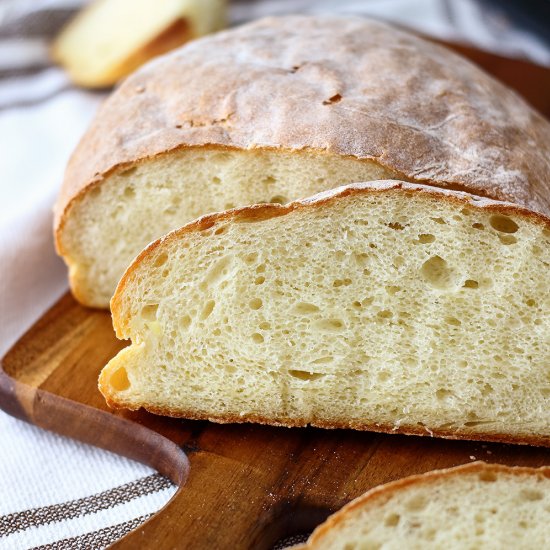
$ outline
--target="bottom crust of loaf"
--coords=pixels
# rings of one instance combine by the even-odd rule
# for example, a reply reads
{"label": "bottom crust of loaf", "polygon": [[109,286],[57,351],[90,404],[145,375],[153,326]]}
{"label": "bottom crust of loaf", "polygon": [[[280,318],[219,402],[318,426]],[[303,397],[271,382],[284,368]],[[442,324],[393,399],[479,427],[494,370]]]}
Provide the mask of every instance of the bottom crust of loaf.
{"label": "bottom crust of loaf", "polygon": [[195,410],[183,411],[149,405],[133,408],[127,405],[122,405],[106,396],[106,403],[113,409],[125,409],[135,410],[142,409],[156,415],[200,421],[207,421],[222,424],[231,424],[252,423],[287,428],[302,428],[309,427],[327,429],[339,429],[365,431],[395,435],[406,435],[426,437],[433,437],[454,440],[484,441],[500,443],[550,447],[550,437],[533,436],[528,434],[515,436],[502,433],[479,433],[471,431],[431,429],[427,426],[419,426],[404,424],[398,426],[384,425],[372,423],[326,421],[322,419],[312,421],[302,418],[269,418],[258,415],[222,415],[199,413]]}

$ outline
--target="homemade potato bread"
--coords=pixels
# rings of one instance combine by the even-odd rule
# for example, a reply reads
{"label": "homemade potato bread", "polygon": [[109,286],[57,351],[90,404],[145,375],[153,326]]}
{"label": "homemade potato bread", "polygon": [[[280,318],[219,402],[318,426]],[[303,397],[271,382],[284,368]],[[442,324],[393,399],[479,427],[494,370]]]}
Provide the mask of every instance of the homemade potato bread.
{"label": "homemade potato bread", "polygon": [[289,16],[267,19],[201,39],[150,63],[128,78],[103,106],[70,160],[56,210],[55,230],[58,250],[69,266],[71,288],[78,300],[87,305],[106,307],[123,270],[147,243],[205,213],[260,202],[286,202],[349,182],[392,178],[413,181],[517,203],[542,212],[550,212],[550,125],[518,96],[467,61],[441,47],[381,23],[360,18]]}
{"label": "homemade potato bread", "polygon": [[348,504],[316,529],[305,544],[294,550],[360,550],[373,549],[396,550],[421,550],[438,549],[459,550],[476,548],[490,550],[513,548],[517,550],[533,550],[546,548],[550,539],[550,467],[538,468],[512,467],[476,462],[467,465],[406,478],[377,487]]}
{"label": "homemade potato bread", "polygon": [[110,304],[117,337],[133,340],[102,371],[98,385],[110,406],[147,410],[161,414],[225,422],[251,421],[276,425],[333,427],[550,445],[550,287],[547,280],[550,263],[550,219],[517,206],[452,191],[394,181],[349,185],[288,205],[258,205],[206,216],[154,242],[139,255],[124,275]]}
{"label": "homemade potato bread", "polygon": [[225,21],[225,0],[134,0],[95,0],[79,13],[67,26],[56,40],[52,49],[53,58],[64,66],[73,82],[82,86],[94,88],[111,86],[153,57],[167,52],[192,39],[223,28]]}

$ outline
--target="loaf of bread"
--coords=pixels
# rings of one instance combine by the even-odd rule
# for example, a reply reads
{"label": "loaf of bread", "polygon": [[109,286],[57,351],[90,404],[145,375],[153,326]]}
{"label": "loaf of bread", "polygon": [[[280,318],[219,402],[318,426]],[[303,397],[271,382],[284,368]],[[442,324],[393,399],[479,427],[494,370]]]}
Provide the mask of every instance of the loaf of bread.
{"label": "loaf of bread", "polygon": [[426,550],[435,549],[458,550],[472,549],[499,550],[505,549],[532,550],[547,548],[550,541],[550,467],[538,468],[512,467],[476,462],[466,465],[410,477],[375,488],[348,504],[316,529],[305,544],[294,548],[296,550],[364,550],[369,549],[406,550]]}
{"label": "loaf of bread", "polygon": [[152,58],[180,46],[192,39],[223,28],[225,21],[225,0],[95,0],[69,23],[56,40],[52,49],[53,58],[67,70],[71,79],[78,85],[94,88],[111,86]]}
{"label": "loaf of bread", "polygon": [[347,183],[389,178],[419,182],[517,203],[542,212],[550,212],[550,125],[516,95],[464,59],[438,46],[378,22],[358,18],[289,16],[268,19],[198,40],[151,63],[127,79],[105,104],[70,160],[56,210],[56,247],[69,266],[71,287],[78,300],[90,306],[107,307],[120,276],[135,256],[151,241],[205,213],[262,202],[287,202]]}
{"label": "loaf of bread", "polygon": [[550,219],[514,205],[422,185],[390,181],[347,186],[287,205],[258,205],[206,216],[154,242],[142,252],[125,273],[110,304],[117,337],[132,340],[101,372],[99,387],[111,407],[144,408],[154,413],[222,422],[260,422],[274,425],[352,428],[388,432],[550,445],[550,287],[547,280],[550,263]]}

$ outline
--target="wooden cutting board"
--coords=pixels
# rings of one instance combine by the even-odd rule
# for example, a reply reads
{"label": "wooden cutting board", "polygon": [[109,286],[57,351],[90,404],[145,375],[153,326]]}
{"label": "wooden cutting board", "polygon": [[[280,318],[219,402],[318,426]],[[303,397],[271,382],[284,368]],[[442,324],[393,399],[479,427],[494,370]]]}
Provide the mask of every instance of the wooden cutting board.
{"label": "wooden cutting board", "polygon": [[[158,417],[144,412],[114,412],[108,409],[97,388],[99,370],[126,344],[115,339],[109,313],[81,307],[67,294],[31,328],[2,360],[0,375],[0,407],[10,414],[41,427],[146,463],[174,481],[180,487],[173,498],[161,511],[113,546],[118,549],[270,549],[277,540],[286,536],[309,531],[329,514],[372,487],[405,476],[465,463],[477,459],[512,465],[542,466],[550,464],[550,449],[334,430],[277,428],[254,425],[223,425]],[[468,55],[509,84],[518,88],[533,105],[550,115],[550,71],[519,61],[513,61],[461,47],[461,53]]]}

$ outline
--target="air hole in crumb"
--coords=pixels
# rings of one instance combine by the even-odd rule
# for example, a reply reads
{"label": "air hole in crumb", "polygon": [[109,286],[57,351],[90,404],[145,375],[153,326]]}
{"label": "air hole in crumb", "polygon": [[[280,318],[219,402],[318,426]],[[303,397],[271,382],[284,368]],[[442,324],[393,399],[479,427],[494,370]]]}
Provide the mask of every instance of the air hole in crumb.
{"label": "air hole in crumb", "polygon": [[394,230],[400,231],[404,229],[404,226],[401,224],[397,222],[392,222],[386,225],[388,226],[388,227]]}
{"label": "air hole in crumb", "polygon": [[370,256],[366,253],[354,253],[353,256],[357,264],[362,267],[363,266],[368,262],[368,257]]}
{"label": "air hole in crumb", "polygon": [[262,334],[258,333],[254,333],[251,337],[252,339],[255,343],[259,344],[264,342],[264,337]]}
{"label": "air hole in crumb", "polygon": [[416,496],[408,500],[405,504],[405,508],[410,511],[420,511],[427,507],[428,502],[426,498],[422,496]]}
{"label": "air hole in crumb", "polygon": [[546,228],[542,230],[543,237],[544,235],[546,238],[550,238],[550,229],[546,229]]}
{"label": "air hole in crumb", "polygon": [[326,332],[340,332],[344,327],[344,323],[339,319],[323,319],[315,322],[315,327],[320,330]]}
{"label": "air hole in crumb", "polygon": [[497,481],[497,477],[495,473],[493,472],[488,471],[484,472],[481,472],[478,477],[480,481],[487,482],[495,482]]}
{"label": "air hole in crumb", "polygon": [[264,276],[260,276],[255,279],[254,284],[259,285],[263,284],[265,282],[265,278]]}
{"label": "air hole in crumb", "polygon": [[253,298],[249,303],[250,308],[254,310],[257,310],[261,308],[263,304],[262,300],[259,298]]}
{"label": "air hole in crumb", "polygon": [[201,312],[200,319],[203,320],[207,319],[211,314],[215,306],[215,301],[213,300],[208,300],[205,304]]}
{"label": "air hole in crumb", "polygon": [[121,171],[119,175],[123,177],[127,177],[133,174],[137,171],[137,167],[134,166],[122,171]]}
{"label": "air hole in crumb", "polygon": [[152,304],[144,306],[141,310],[141,317],[144,319],[148,321],[152,321],[156,320],[156,316],[159,305],[157,304]]}
{"label": "air hole in crumb", "polygon": [[505,245],[509,245],[517,243],[517,238],[512,235],[498,235],[500,242]]}
{"label": "air hole in crumb", "polygon": [[390,295],[394,295],[399,291],[402,289],[399,286],[389,285],[385,287],[386,292]]}
{"label": "air hole in crumb", "polygon": [[314,304],[305,302],[299,302],[294,306],[293,311],[299,314],[303,314],[307,315],[312,314],[319,311],[319,307]]}
{"label": "air hole in crumb", "polygon": [[101,191],[101,188],[98,184],[91,189],[89,193],[91,197],[96,197],[100,195]]}
{"label": "air hole in crumb", "polygon": [[532,299],[528,299],[525,303],[530,307],[532,307],[536,305],[536,301]]}
{"label": "air hole in crumb", "polygon": [[128,377],[126,369],[124,367],[120,367],[111,375],[110,380],[110,384],[114,390],[119,391],[124,391],[128,389],[131,385]]}
{"label": "air hole in crumb", "polygon": [[349,286],[352,282],[351,279],[347,278],[345,279],[337,279],[333,281],[333,287]]}
{"label": "air hole in crumb", "polygon": [[133,187],[129,186],[125,188],[123,193],[125,198],[133,198],[135,195],[135,191]]}
{"label": "air hole in crumb", "polygon": [[439,217],[434,217],[430,219],[436,223],[441,224],[445,224],[447,223],[443,218]]}
{"label": "air hole in crumb", "polygon": [[188,315],[186,315],[181,318],[180,323],[181,328],[185,330],[188,329],[191,323],[191,317]]}
{"label": "air hole in crumb", "polygon": [[520,492],[521,498],[525,501],[537,501],[542,500],[544,496],[542,492],[542,491],[531,489],[524,489]]}
{"label": "air hole in crumb", "polygon": [[455,326],[459,326],[461,325],[461,321],[455,317],[451,316],[447,316],[446,318],[445,316],[445,322],[448,324]]}
{"label": "air hole in crumb", "polygon": [[212,182],[215,184],[219,184],[221,183],[221,179],[219,177],[215,176],[212,178]]}
{"label": "air hole in crumb", "polygon": [[445,400],[453,396],[453,392],[449,390],[445,389],[440,389],[438,390],[437,390],[435,395],[438,400]]}
{"label": "air hole in crumb", "polygon": [[386,371],[380,371],[377,375],[377,377],[378,381],[383,382],[387,381],[390,379],[391,375]]}
{"label": "air hole in crumb", "polygon": [[156,267],[159,267],[165,264],[168,259],[168,254],[164,252],[160,254],[159,254],[155,260],[154,264],[152,264]]}
{"label": "air hole in crumb", "polygon": [[205,277],[204,282],[208,285],[215,285],[219,283],[227,277],[229,269],[233,261],[233,256],[226,256],[219,259],[210,269]]}
{"label": "air hole in crumb", "polygon": [[227,230],[227,226],[220,226],[222,227],[218,227],[214,232],[214,235],[219,235],[224,234]]}
{"label": "air hole in crumb", "polygon": [[[267,176],[262,179],[262,183],[266,185],[272,185],[276,183],[276,178],[272,176]],[[272,201],[270,202],[275,202],[273,201]]]}
{"label": "air hole in crumb", "polygon": [[258,257],[258,253],[254,252],[252,253],[250,253],[244,256],[244,262],[249,265],[252,264],[253,264],[257,261]]}
{"label": "air hole in crumb", "polygon": [[424,280],[431,286],[436,289],[443,290],[448,289],[454,286],[453,273],[444,259],[439,256],[433,256],[422,265],[421,274]]}
{"label": "air hole in crumb", "polygon": [[270,202],[273,203],[280,204],[284,204],[288,202],[288,198],[284,196],[280,195],[276,195],[276,196],[271,197]]}
{"label": "air hole in crumb", "polygon": [[418,240],[413,241],[413,244],[426,244],[433,243],[436,239],[434,235],[432,234],[421,234],[418,236]]}
{"label": "air hole in crumb", "polygon": [[326,375],[322,373],[315,373],[301,370],[297,370],[293,369],[288,371],[291,376],[298,379],[305,381],[309,381],[318,379]]}
{"label": "air hole in crumb", "polygon": [[335,94],[328,99],[323,101],[323,105],[329,105],[335,103],[337,103],[341,101],[342,97],[340,94]]}
{"label": "air hole in crumb", "polygon": [[512,219],[507,216],[501,215],[492,215],[489,220],[491,227],[496,230],[500,232],[507,233],[514,233],[518,231],[519,227]]}
{"label": "air hole in crumb", "polygon": [[404,257],[402,256],[396,256],[393,260],[392,264],[395,269],[398,269],[404,265],[405,261]]}
{"label": "air hole in crumb", "polygon": [[479,230],[484,230],[484,225],[480,223],[474,223],[473,222],[472,227]]}
{"label": "air hole in crumb", "polygon": [[479,287],[479,283],[477,281],[470,279],[468,279],[464,282],[463,287],[465,288],[476,289]]}
{"label": "air hole in crumb", "polygon": [[395,513],[391,514],[385,518],[384,523],[385,525],[389,527],[393,527],[397,526],[400,520],[400,515]]}
{"label": "air hole in crumb", "polygon": [[377,313],[377,317],[383,319],[388,319],[392,317],[393,315],[393,313],[391,311],[387,310],[382,310]]}

